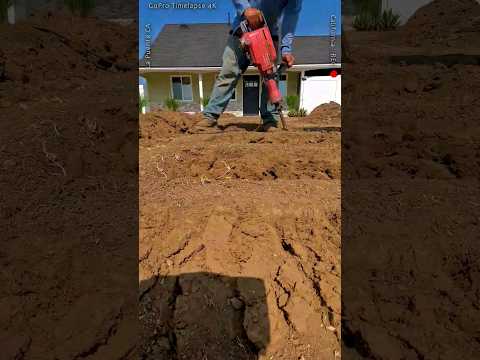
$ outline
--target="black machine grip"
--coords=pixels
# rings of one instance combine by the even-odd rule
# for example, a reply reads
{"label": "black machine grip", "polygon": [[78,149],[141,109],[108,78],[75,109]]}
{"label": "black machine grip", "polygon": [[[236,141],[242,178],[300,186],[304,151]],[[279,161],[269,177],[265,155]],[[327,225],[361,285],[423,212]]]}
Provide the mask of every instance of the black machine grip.
{"label": "black machine grip", "polygon": [[[243,34],[244,33],[245,33],[253,31],[250,27],[247,20],[245,19],[240,22],[240,28]],[[264,26],[266,23],[265,16],[264,18],[263,12],[260,11],[263,21]]]}

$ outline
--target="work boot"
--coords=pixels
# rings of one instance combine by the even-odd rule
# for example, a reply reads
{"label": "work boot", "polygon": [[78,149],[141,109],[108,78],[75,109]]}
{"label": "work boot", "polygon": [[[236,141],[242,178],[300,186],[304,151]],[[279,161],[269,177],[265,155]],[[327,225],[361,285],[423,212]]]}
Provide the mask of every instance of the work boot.
{"label": "work boot", "polygon": [[218,122],[214,119],[204,116],[202,116],[202,119],[193,126],[190,130],[191,133],[198,133],[205,132],[211,130],[218,130]]}
{"label": "work boot", "polygon": [[278,123],[276,122],[270,122],[272,121],[261,124],[257,127],[256,131],[259,132],[277,132],[281,130],[278,127]]}

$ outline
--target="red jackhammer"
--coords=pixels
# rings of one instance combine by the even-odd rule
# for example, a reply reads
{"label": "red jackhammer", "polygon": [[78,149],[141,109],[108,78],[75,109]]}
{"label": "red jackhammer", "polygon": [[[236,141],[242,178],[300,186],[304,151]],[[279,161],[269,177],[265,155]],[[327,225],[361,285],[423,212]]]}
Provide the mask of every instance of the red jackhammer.
{"label": "red jackhammer", "polygon": [[269,29],[263,17],[263,26],[256,30],[252,30],[249,26],[246,20],[242,21],[240,25],[243,33],[240,40],[241,45],[246,52],[252,64],[257,67],[259,71],[268,92],[268,96],[270,103],[274,105],[280,116],[283,129],[287,131],[287,126],[283,114],[283,99],[280,91],[277,85],[281,75],[286,66],[284,63],[278,66],[276,62],[277,58],[277,50],[274,45]]}

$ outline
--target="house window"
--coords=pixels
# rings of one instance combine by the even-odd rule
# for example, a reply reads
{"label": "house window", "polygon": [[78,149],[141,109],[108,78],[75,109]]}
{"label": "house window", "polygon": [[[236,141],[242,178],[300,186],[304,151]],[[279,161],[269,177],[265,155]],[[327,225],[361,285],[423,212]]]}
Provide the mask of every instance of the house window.
{"label": "house window", "polygon": [[287,75],[281,75],[281,77],[279,83],[280,92],[281,92],[283,98],[286,98],[287,94]]}
{"label": "house window", "polygon": [[192,101],[193,99],[192,81],[190,76],[172,76],[171,78],[172,86],[172,90],[173,98],[177,100],[184,101]]}

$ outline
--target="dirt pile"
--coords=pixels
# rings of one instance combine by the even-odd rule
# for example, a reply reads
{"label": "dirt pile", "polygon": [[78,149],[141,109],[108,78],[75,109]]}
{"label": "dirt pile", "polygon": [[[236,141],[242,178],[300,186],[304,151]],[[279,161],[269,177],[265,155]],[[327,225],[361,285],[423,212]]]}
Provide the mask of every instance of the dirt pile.
{"label": "dirt pile", "polygon": [[166,111],[161,110],[148,113],[140,116],[140,135],[142,138],[151,139],[159,137],[163,137],[170,136],[177,133],[185,133],[197,122],[202,118],[198,115],[191,115],[179,112]]}
{"label": "dirt pile", "polygon": [[4,243],[0,256],[0,264],[2,268],[0,297],[3,311],[0,320],[0,343],[7,353],[6,358],[68,359],[89,356],[93,358],[130,358],[135,341],[135,300],[125,292],[137,261],[135,254],[136,224],[138,143],[137,100],[131,96],[137,93],[137,43],[135,26],[125,27],[92,19],[73,18],[64,14],[50,13],[33,17],[16,25],[0,25],[0,41],[3,55],[0,66],[0,185],[4,190],[0,195],[0,218]]}
{"label": "dirt pile", "polygon": [[[260,119],[228,117],[220,120],[225,131],[191,136],[181,131],[171,132],[167,138],[159,132],[151,139],[142,136],[140,143],[140,285],[142,337],[141,356],[145,359],[260,359],[299,359],[312,360],[331,359],[339,356],[340,308],[340,132],[326,129],[304,132],[304,125],[291,120],[291,131],[266,134],[249,131],[257,126]],[[165,122],[177,121],[166,118]]]}
{"label": "dirt pile", "polygon": [[408,21],[404,27],[404,31],[408,36],[410,44],[417,45],[428,43],[448,45],[472,39],[476,36],[480,30],[480,4],[475,0],[436,0],[419,9]]}
{"label": "dirt pile", "polygon": [[341,126],[341,107],[338,103],[334,102],[323,104],[315,108],[307,117],[309,121],[313,121],[319,125],[332,126]]}

